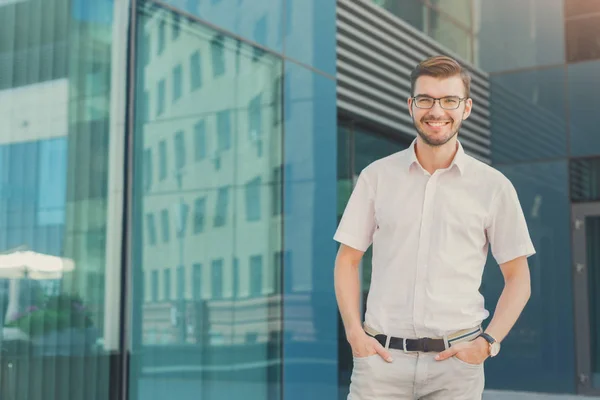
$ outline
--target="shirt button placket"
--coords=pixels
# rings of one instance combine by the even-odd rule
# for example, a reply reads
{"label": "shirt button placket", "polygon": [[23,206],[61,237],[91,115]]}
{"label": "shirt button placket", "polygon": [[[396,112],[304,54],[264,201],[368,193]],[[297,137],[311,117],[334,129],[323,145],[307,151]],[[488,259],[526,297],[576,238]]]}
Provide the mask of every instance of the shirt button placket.
{"label": "shirt button placket", "polygon": [[415,285],[414,304],[414,322],[415,332],[419,338],[425,335],[424,328],[426,305],[425,286],[428,270],[428,261],[430,249],[432,223],[434,206],[434,202],[438,175],[434,173],[429,179],[426,185],[423,203],[420,232],[417,257],[417,264]]}

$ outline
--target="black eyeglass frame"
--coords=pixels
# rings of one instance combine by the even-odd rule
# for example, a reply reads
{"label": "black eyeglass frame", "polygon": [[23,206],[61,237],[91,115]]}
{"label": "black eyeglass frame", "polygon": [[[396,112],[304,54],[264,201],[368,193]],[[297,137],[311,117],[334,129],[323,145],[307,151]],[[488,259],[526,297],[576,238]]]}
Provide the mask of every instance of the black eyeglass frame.
{"label": "black eyeglass frame", "polygon": [[[433,108],[436,102],[437,101],[442,109],[449,110],[455,110],[459,108],[461,103],[466,100],[470,98],[468,97],[461,98],[457,96],[445,96],[440,98],[436,98],[428,96],[424,96],[420,95],[421,96],[414,96],[412,97],[413,103],[417,108],[422,109],[429,109]],[[457,106],[454,108],[447,108],[443,106],[441,100],[446,99],[448,98],[457,98],[458,100]],[[417,98],[426,99],[432,99],[433,101],[432,105],[429,107],[419,107],[417,104]]]}

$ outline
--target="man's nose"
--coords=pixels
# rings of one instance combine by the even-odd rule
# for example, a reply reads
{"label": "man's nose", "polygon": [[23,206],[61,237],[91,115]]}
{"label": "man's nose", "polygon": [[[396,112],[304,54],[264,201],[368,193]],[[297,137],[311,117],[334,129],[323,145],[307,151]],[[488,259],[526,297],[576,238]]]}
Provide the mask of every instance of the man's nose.
{"label": "man's nose", "polygon": [[430,115],[435,116],[442,116],[445,114],[444,109],[440,106],[439,101],[434,101],[434,103],[432,107],[429,112]]}

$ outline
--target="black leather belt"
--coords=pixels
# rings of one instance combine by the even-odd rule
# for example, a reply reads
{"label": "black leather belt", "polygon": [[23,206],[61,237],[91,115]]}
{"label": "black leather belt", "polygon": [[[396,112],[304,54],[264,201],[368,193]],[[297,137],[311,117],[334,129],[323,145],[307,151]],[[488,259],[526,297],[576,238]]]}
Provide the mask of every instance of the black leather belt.
{"label": "black leather belt", "polygon": [[[420,338],[421,339],[406,339],[394,337],[390,337],[389,348],[413,352],[441,352],[446,349],[445,344],[443,339]],[[386,335],[380,334],[375,336],[369,335],[375,338],[381,345],[385,347],[387,339]]]}

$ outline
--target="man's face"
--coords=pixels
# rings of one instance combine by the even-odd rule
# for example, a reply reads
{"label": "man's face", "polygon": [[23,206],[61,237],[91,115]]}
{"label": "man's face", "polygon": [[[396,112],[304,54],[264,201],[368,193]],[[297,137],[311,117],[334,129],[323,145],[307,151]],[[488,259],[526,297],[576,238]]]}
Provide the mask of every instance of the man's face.
{"label": "man's face", "polygon": [[[463,120],[467,118],[470,114],[472,106],[472,100],[468,99],[460,102],[457,108],[452,110],[442,108],[439,101],[435,101],[432,108],[418,108],[411,97],[408,101],[409,111],[413,119],[413,122],[421,139],[426,143],[432,146],[440,146],[445,144],[457,134]],[[459,75],[448,78],[438,78],[427,76],[420,76],[415,83],[414,97],[420,97],[442,98],[449,96],[454,96],[461,99],[465,98],[465,88],[462,80]],[[451,105],[452,101],[446,101],[446,106]]]}

